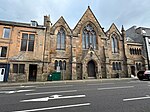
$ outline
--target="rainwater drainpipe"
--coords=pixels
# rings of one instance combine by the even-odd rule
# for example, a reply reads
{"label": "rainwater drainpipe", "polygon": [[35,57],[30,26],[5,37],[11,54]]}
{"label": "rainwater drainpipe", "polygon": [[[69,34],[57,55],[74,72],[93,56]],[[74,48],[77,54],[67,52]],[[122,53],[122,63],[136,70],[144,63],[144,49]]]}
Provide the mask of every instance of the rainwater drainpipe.
{"label": "rainwater drainpipe", "polygon": [[[7,53],[8,51],[7,60],[6,69],[7,71],[11,71],[9,70],[8,70],[9,60],[9,56],[10,52],[9,54],[10,50],[10,47],[12,35],[12,33],[14,29],[14,25],[13,23],[12,28],[10,35],[9,42],[8,50]],[[6,81],[4,78],[4,82],[7,82],[7,78]],[[12,78],[13,78],[11,75],[11,80],[12,82]],[[8,78],[9,76],[9,72],[8,73]]]}
{"label": "rainwater drainpipe", "polygon": [[45,53],[46,41],[47,29],[47,27],[45,27],[45,34],[44,45],[43,58],[42,71],[43,74],[44,64],[44,59]]}
{"label": "rainwater drainpipe", "polygon": [[70,80],[71,79],[72,81],[72,44],[73,32],[71,30],[70,43],[70,48],[71,56],[69,57],[71,57],[70,61],[70,65],[71,69],[70,68],[71,74]]}

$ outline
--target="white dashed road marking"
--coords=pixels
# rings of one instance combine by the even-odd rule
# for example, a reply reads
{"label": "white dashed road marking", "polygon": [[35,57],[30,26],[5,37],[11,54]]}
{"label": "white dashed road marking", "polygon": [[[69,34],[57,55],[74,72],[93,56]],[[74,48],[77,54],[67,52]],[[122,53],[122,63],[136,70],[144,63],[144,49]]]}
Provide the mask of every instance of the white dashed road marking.
{"label": "white dashed road marking", "polygon": [[146,97],[141,97],[133,98],[123,99],[123,101],[132,101],[139,100],[150,99],[150,96],[148,95],[144,96]]}
{"label": "white dashed road marking", "polygon": [[77,90],[70,90],[66,91],[59,91],[49,92],[45,92],[35,93],[25,94],[28,95],[35,95],[48,94],[54,94],[58,93],[56,94],[60,93],[64,93],[77,92]]}
{"label": "white dashed road marking", "polygon": [[118,89],[122,89],[133,88],[135,86],[124,86],[120,87],[113,87],[103,88],[99,88],[96,90],[109,90]]}
{"label": "white dashed road marking", "polygon": [[91,104],[89,103],[84,103],[83,104],[79,104],[67,105],[63,106],[51,107],[43,108],[35,109],[27,110],[15,111],[12,112],[34,112],[47,110],[51,110],[58,109],[69,108],[78,107],[85,106],[89,106]]}

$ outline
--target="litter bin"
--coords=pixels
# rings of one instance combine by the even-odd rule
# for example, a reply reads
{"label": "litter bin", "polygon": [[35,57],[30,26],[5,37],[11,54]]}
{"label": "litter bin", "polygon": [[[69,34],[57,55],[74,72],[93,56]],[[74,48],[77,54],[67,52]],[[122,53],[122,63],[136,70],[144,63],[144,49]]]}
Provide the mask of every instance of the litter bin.
{"label": "litter bin", "polygon": [[50,81],[56,81],[61,80],[61,72],[52,72],[54,73],[49,74],[47,80]]}

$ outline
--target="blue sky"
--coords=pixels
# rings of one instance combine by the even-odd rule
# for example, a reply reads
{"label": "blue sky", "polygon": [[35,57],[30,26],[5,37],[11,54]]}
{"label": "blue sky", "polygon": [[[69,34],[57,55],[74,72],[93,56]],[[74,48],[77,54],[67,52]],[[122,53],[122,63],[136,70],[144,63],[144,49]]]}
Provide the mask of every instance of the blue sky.
{"label": "blue sky", "polygon": [[122,25],[124,25],[125,29],[127,29],[133,25],[145,27],[150,27],[150,0],[1,0],[0,7],[0,20],[4,20],[20,22],[25,22],[29,23],[32,20],[36,20],[39,24],[43,24],[43,16],[46,15],[50,15],[53,24],[61,17],[59,16],[63,16],[70,27],[72,29],[73,29],[88,7],[89,6],[95,15],[101,26],[105,28],[105,31],[107,31],[113,22],[114,22],[120,31]]}

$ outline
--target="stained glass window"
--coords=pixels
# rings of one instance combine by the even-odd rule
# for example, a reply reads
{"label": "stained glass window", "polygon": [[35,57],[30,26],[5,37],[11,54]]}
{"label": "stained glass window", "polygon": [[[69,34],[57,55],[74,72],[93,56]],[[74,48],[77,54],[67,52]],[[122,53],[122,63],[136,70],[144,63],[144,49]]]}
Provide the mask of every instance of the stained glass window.
{"label": "stained glass window", "polygon": [[61,28],[58,33],[57,36],[57,50],[64,50],[65,48],[65,46],[66,42],[65,44],[66,38],[65,32],[63,28]]}
{"label": "stained glass window", "polygon": [[91,44],[93,48],[96,49],[96,42],[97,44],[96,38],[96,34],[93,28],[89,23],[88,25],[84,27],[82,37],[82,48],[84,49],[88,49]]}

